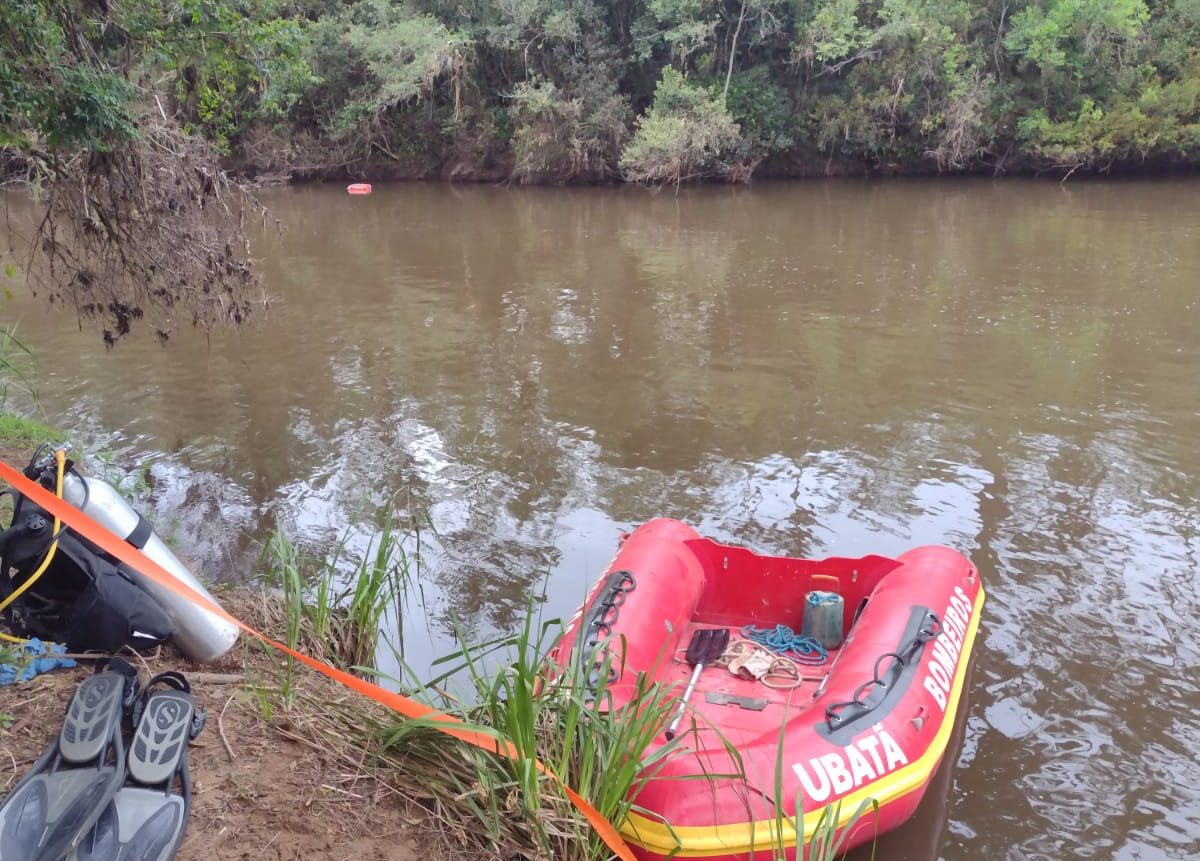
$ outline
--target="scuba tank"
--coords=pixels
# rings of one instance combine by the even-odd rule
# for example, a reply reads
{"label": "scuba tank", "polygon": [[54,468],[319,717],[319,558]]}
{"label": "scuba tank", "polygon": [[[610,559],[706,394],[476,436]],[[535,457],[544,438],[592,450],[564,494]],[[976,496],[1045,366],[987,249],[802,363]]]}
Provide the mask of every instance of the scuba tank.
{"label": "scuba tank", "polygon": [[[210,594],[155,533],[149,522],[130,506],[114,487],[101,479],[82,476],[72,468],[63,477],[62,498],[144,553],[181,582],[216,603]],[[215,660],[232,648],[240,632],[236,626],[143,576],[138,571],[130,571],[134,581],[161,605],[175,625],[172,641],[187,658],[201,663]]]}

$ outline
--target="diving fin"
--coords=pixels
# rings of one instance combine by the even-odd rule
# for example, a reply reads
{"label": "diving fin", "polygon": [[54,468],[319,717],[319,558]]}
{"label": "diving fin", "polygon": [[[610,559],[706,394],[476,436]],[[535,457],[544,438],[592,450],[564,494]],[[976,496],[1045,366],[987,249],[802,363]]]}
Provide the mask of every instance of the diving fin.
{"label": "diving fin", "polygon": [[183,837],[190,808],[190,783],[188,771],[188,743],[198,735],[205,722],[205,713],[196,709],[186,677],[176,672],[167,672],[151,678],[133,712],[134,734],[129,747],[125,782],[112,798],[92,828],[67,859],[71,861],[117,861],[122,858],[142,861],[168,861],[175,856]]}
{"label": "diving fin", "polygon": [[97,665],[96,672],[81,683],[69,703],[59,736],[9,794],[0,809],[0,861],[59,861],[88,833],[123,782],[125,771],[125,752],[121,726],[124,715],[137,695],[137,669],[117,657]]}

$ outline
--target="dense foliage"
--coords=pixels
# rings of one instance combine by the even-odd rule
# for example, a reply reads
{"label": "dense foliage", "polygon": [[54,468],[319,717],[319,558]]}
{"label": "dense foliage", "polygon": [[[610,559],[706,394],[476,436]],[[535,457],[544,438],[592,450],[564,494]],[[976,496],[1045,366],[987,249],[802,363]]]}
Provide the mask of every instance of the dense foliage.
{"label": "dense foliage", "polygon": [[780,174],[836,170],[1028,170],[1192,165],[1200,155],[1200,0],[602,0],[309,0],[275,9],[294,27],[292,45],[302,43],[303,64],[276,61],[274,69],[244,53],[237,75],[260,100],[226,134],[244,152],[324,153],[299,160],[302,167],[383,166],[414,174],[509,176],[520,181],[629,179],[656,182],[715,176],[746,178],[762,164]]}
{"label": "dense foliage", "polygon": [[1200,0],[9,0],[0,14],[0,144],[17,149],[37,144],[102,151],[136,135],[136,105],[150,103],[237,163],[260,170],[306,175],[387,171],[395,174],[509,178],[519,181],[678,181],[696,177],[748,178],[756,169],[788,174],[834,171],[1058,170],[1193,166],[1200,157]]}

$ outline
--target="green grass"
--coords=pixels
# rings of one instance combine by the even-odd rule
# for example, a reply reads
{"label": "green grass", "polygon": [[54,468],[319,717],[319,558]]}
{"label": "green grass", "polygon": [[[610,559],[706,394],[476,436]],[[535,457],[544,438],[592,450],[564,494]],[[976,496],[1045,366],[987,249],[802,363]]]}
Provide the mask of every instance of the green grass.
{"label": "green grass", "polygon": [[[23,468],[36,448],[44,442],[61,442],[65,440],[65,434],[34,420],[0,409],[0,456],[6,456],[10,465],[18,469]],[[12,509],[12,498],[6,495],[0,498],[0,529],[8,525]]]}
{"label": "green grass", "polygon": [[[363,674],[372,674],[375,655],[385,618],[390,611],[397,611],[410,579],[411,561],[404,548],[402,538],[387,524],[371,539],[369,553],[363,558],[354,558],[347,545],[348,532],[327,553],[321,554],[302,549],[278,523],[259,554],[258,575],[267,586],[279,590],[278,617],[267,620],[272,630],[281,630],[287,645],[334,666]],[[293,659],[288,658],[283,687],[285,694],[293,689]]]}
{"label": "green grass", "polygon": [[[630,704],[615,708],[608,671],[620,665],[624,644],[616,639],[599,648],[593,661],[549,671],[545,656],[560,632],[558,622],[537,623],[532,601],[521,628],[515,636],[466,647],[438,662],[445,668],[436,681],[412,693],[482,732],[492,732],[513,745],[517,757],[506,758],[472,748],[437,731],[434,721],[389,720],[379,726],[375,736],[383,743],[379,761],[403,782],[417,782],[463,845],[466,854],[476,857],[542,857],[575,861],[601,861],[612,856],[581,813],[568,802],[557,781],[533,766],[538,760],[610,822],[619,825],[630,812],[653,815],[637,806],[638,791],[652,779],[679,780],[678,792],[708,792],[712,781],[747,780],[741,757],[727,741],[724,747],[735,771],[667,778],[665,768],[673,758],[691,756],[695,743],[687,731],[666,745],[654,745],[675,713],[678,690],[639,676],[619,700]],[[865,805],[839,830],[840,808],[825,810],[814,838],[810,861],[832,861],[844,854],[846,838],[870,805]],[[782,823],[788,819],[800,835],[804,834],[803,799],[797,797],[791,811],[782,800],[782,731],[775,790],[777,820],[773,839],[764,834],[763,850],[782,860],[789,850],[782,844]],[[454,696],[440,685],[465,675],[468,687],[464,695]]]}
{"label": "green grass", "polygon": [[65,434],[34,420],[6,411],[0,411],[0,446],[10,449],[29,449],[31,455],[34,448],[44,442],[61,442],[65,440]]}
{"label": "green grass", "polygon": [[0,328],[0,408],[6,404],[9,391],[13,389],[22,393],[35,403],[38,399],[34,382],[35,362],[33,354],[27,345],[17,337],[15,324]]}
{"label": "green grass", "polygon": [[[854,832],[857,823],[869,812],[877,821],[879,807],[878,802],[872,798],[862,802],[852,814],[844,828],[839,831],[838,824],[841,817],[842,805],[841,801],[826,807],[822,812],[817,824],[814,836],[810,844],[809,861],[831,861],[847,853],[846,844],[850,834]],[[873,841],[870,858],[875,859],[875,845]]]}
{"label": "green grass", "polygon": [[[674,691],[640,676],[635,682],[630,706],[615,706],[607,678],[620,661],[620,642],[596,653],[594,675],[576,664],[549,675],[544,656],[559,632],[558,622],[538,623],[532,605],[518,634],[475,647],[467,646],[438,662],[445,670],[438,680],[464,679],[468,690],[459,698],[430,682],[412,694],[464,721],[469,728],[498,736],[513,746],[515,757],[505,757],[475,749],[437,732],[433,721],[396,720],[380,727],[379,737],[392,767],[401,767],[415,780],[423,780],[444,820],[460,822],[453,832],[479,857],[542,857],[596,861],[611,854],[580,812],[567,799],[558,780],[572,788],[610,822],[620,822],[634,806],[638,788],[657,775],[668,760],[682,752],[683,733],[674,743],[646,752],[654,738],[664,730],[677,703]],[[535,767],[541,761],[550,773]]]}
{"label": "green grass", "polygon": [[0,326],[0,447],[7,449],[26,448],[32,449],[43,442],[62,442],[65,438],[64,434],[37,421],[22,416],[9,405],[10,392],[20,393],[22,401],[37,407],[39,400],[34,380],[36,367],[35,359],[29,347],[17,337],[15,325]]}
{"label": "green grass", "polygon": [[[878,814],[878,803],[873,799],[868,799],[859,806],[848,819],[845,827],[839,829],[842,807],[841,801],[827,806],[822,810],[809,845],[808,861],[832,861],[847,854],[846,843],[861,819],[870,810]],[[805,841],[805,824],[804,801],[802,794],[797,791],[790,814],[785,807],[785,798],[783,789],[784,745],[788,722],[785,718],[780,725],[775,762],[774,793],[775,828],[771,849],[773,861],[786,861],[788,848],[783,844],[783,827],[786,821],[791,823],[799,843]],[[790,696],[785,708],[785,715],[791,710]],[[870,857],[874,859],[874,844]]]}

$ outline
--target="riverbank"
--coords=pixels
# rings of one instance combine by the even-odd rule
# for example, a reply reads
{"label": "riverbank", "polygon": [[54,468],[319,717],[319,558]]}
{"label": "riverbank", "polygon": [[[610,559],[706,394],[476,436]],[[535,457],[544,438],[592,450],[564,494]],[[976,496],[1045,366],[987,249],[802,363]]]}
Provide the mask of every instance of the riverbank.
{"label": "riverbank", "polygon": [[[142,682],[165,670],[180,670],[190,679],[198,707],[207,713],[206,727],[191,748],[192,812],[178,861],[291,861],[301,857],[362,861],[411,861],[420,856],[435,861],[446,857],[437,825],[400,788],[366,763],[370,740],[354,738],[352,726],[342,727],[344,744],[330,744],[328,723],[317,703],[367,710],[371,705],[326,679],[308,671],[287,674],[281,656],[244,635],[232,651],[213,665],[197,666],[167,646],[150,655],[124,655],[139,668]],[[0,797],[4,796],[52,741],[61,726],[63,711],[78,683],[93,670],[91,662],[81,662],[76,668],[55,670],[27,682],[0,687],[0,743],[6,762],[0,769]],[[20,468],[39,443],[62,440],[63,434],[37,421],[9,413],[0,413],[0,459]],[[221,592],[219,599],[234,615],[281,637],[270,621],[281,619],[280,596],[248,586]]]}
{"label": "riverbank", "polygon": [[[395,159],[375,153],[350,158],[333,154],[328,141],[311,153],[299,152],[285,141],[277,140],[273,150],[261,143],[254,149],[241,151],[223,160],[223,167],[233,176],[252,184],[270,185],[336,182],[489,184],[515,186],[608,187],[637,184],[621,172],[616,162],[591,174],[578,174],[569,163],[531,173],[524,172],[515,153],[498,153],[478,161],[463,160],[451,152],[434,151]],[[1200,162],[1172,156],[1099,160],[1086,163],[1060,163],[1019,154],[950,167],[926,158],[895,160],[844,157],[833,153],[789,151],[771,155],[733,173],[719,171],[687,179],[688,184],[748,184],[754,181],[797,181],[827,179],[949,178],[978,177],[1022,179],[1041,178],[1057,182],[1070,178],[1153,179],[1168,177],[1194,177],[1200,175]]]}
{"label": "riverbank", "polygon": [[[230,174],[258,186],[293,185],[330,182],[360,182],[383,183],[425,182],[457,184],[593,187],[618,187],[632,184],[614,172],[602,178],[579,179],[566,172],[543,174],[534,179],[516,177],[510,164],[469,165],[435,160],[422,164],[403,164],[377,159],[368,159],[354,164],[308,165],[293,169],[285,165],[238,160],[225,162]],[[736,183],[841,179],[929,179],[976,177],[1015,179],[1043,179],[1055,182],[1087,179],[1126,180],[1200,176],[1200,166],[1165,162],[1154,166],[1143,163],[1117,164],[1074,170],[1069,166],[1028,164],[1012,169],[997,165],[978,165],[968,169],[944,171],[927,164],[881,164],[834,160],[786,159],[758,166],[753,172],[738,179]],[[728,177],[712,176],[691,184],[710,185],[730,184]]]}

